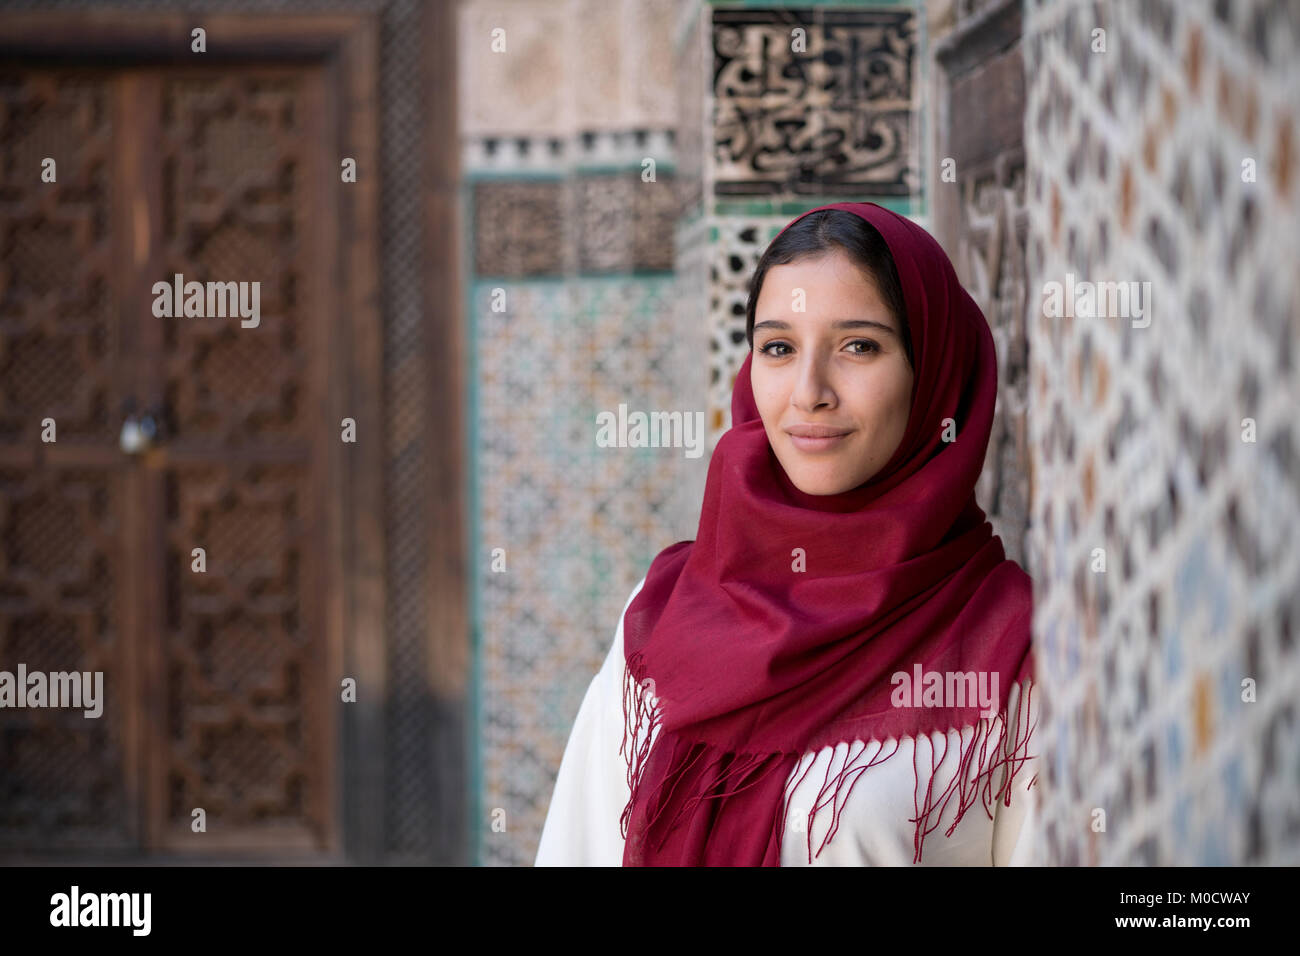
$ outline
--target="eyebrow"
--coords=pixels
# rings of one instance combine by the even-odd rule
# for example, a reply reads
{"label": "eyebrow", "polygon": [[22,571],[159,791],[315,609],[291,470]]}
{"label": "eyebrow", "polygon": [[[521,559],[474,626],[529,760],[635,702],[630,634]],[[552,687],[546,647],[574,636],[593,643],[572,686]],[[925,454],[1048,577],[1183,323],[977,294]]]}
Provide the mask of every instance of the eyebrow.
{"label": "eyebrow", "polygon": [[[870,320],[860,319],[852,319],[848,320],[840,320],[832,323],[831,329],[872,328],[891,334],[898,335],[894,329],[882,323]],[[764,329],[770,329],[784,331],[790,331],[792,327],[789,323],[781,320],[765,320],[755,324],[753,331],[756,333]]]}

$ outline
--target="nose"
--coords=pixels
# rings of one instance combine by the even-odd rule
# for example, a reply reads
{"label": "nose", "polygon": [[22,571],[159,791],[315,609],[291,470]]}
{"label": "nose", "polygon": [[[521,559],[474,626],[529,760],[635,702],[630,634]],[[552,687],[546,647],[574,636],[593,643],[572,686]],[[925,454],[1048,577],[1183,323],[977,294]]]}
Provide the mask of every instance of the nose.
{"label": "nose", "polygon": [[797,373],[797,379],[791,395],[791,405],[805,412],[812,412],[818,409],[835,407],[837,399],[827,373],[828,359],[805,353],[800,362]]}

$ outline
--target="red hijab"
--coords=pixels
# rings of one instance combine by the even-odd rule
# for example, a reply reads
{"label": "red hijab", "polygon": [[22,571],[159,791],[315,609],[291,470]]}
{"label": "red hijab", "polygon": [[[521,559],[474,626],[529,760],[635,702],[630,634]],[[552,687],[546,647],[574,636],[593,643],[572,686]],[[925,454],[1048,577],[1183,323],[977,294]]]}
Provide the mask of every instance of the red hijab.
{"label": "red hijab", "polygon": [[[995,771],[1005,763],[1010,769],[993,798],[1010,802],[1011,782],[1023,762],[1020,717],[1005,719],[1011,684],[1032,680],[1030,578],[1006,553],[974,497],[993,422],[997,377],[994,343],[984,315],[960,284],[944,251],[923,228],[875,203],[836,203],[818,208],[854,212],[880,231],[892,254],[901,282],[915,361],[910,418],[898,449],[882,470],[858,488],[830,496],[806,495],[791,483],[768,442],[751,390],[748,356],[732,387],[732,426],[719,440],[709,465],[697,539],[673,544],[658,555],[624,617],[625,752],[631,796],[622,816],[625,865],[779,865],[788,779],[803,754],[841,743],[879,741],[871,760],[855,759],[824,785],[814,805],[838,814],[845,798],[837,791],[897,749],[896,740],[943,732],[975,727],[951,785],[941,794],[917,777],[914,860],[919,862],[930,818],[958,796],[957,822],[982,792],[988,816]],[[982,717],[979,707],[893,706],[894,673],[913,675],[916,663],[926,671],[998,672],[998,720]],[[806,554],[806,571],[793,570],[795,547]],[[955,440],[944,441],[948,418],[955,420]],[[1003,747],[1009,729],[1015,746]]]}

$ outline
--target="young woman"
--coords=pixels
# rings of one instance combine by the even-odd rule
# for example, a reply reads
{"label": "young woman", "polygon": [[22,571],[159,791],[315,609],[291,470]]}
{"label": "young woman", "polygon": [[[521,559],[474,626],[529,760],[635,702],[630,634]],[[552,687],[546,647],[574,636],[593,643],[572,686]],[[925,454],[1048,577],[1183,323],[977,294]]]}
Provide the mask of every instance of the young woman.
{"label": "young woman", "polygon": [[1031,580],[1006,554],[974,497],[993,422],[998,375],[989,326],[934,238],[909,220],[872,203],[836,203],[801,214],[768,246],[752,277],[747,312],[748,354],[733,385],[732,424],[711,457],[697,539],[674,544],[659,554],[626,603],[609,655],[587,692],[563,757],[536,863],[607,865],[1002,865],[1029,862],[1036,759],[1027,750],[1034,723]]}

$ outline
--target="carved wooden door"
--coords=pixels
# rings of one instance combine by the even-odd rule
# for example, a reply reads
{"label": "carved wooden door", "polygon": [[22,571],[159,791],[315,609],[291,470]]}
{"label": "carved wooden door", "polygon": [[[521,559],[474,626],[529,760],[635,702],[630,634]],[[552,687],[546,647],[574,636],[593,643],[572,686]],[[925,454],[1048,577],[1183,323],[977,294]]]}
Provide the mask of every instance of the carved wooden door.
{"label": "carved wooden door", "polygon": [[[204,69],[164,66],[89,71],[35,66],[0,71],[0,670],[103,671],[104,711],[97,720],[70,709],[0,709],[0,853],[182,850],[266,854],[337,849],[336,717],[340,651],[326,622],[337,587],[323,530],[333,518],[331,447],[338,449],[339,423],[327,421],[325,391],[338,344],[323,319],[337,226],[318,201],[337,185],[337,158],[325,148],[332,111],[319,68],[255,66]],[[155,283],[173,284],[178,273],[184,282],[259,283],[257,324],[236,315],[157,315]]]}

